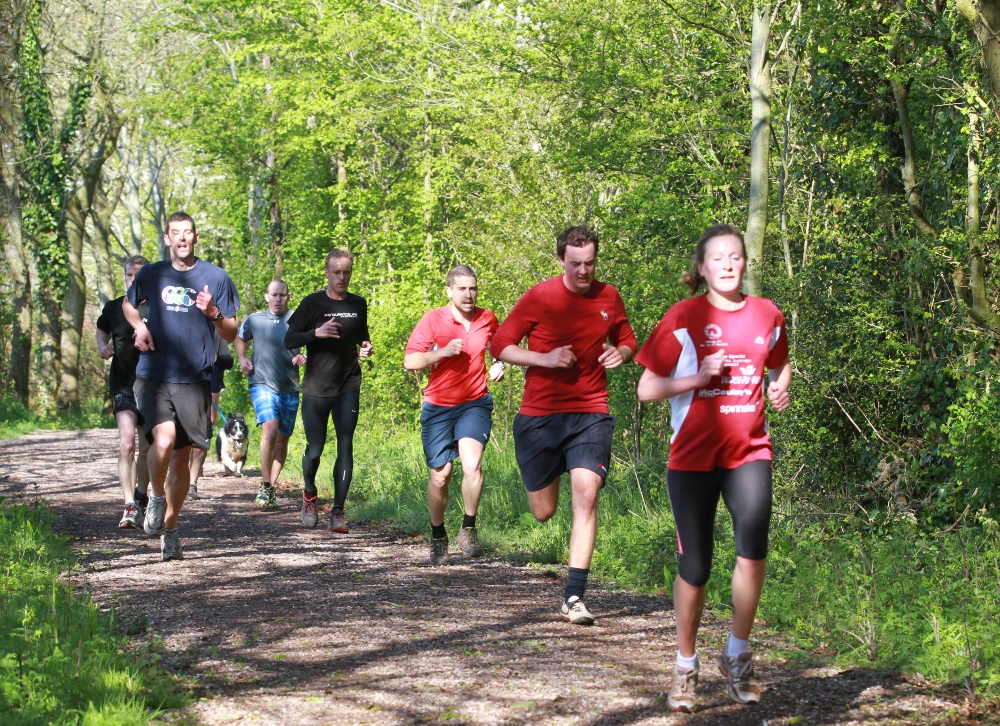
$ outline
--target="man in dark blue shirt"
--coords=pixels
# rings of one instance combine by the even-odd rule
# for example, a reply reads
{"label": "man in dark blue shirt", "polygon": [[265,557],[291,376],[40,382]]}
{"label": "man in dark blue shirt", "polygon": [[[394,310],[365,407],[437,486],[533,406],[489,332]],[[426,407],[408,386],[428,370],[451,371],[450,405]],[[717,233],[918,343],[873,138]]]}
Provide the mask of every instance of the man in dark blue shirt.
{"label": "man in dark blue shirt", "polygon": [[[136,332],[135,344],[142,352],[136,371],[135,391],[138,407],[145,422],[145,435],[151,445],[148,462],[152,490],[143,526],[148,535],[161,535],[161,548],[164,561],[183,558],[176,527],[178,515],[189,489],[189,448],[209,449],[210,376],[216,353],[212,330],[229,343],[236,339],[239,299],[234,283],[224,270],[196,257],[193,249],[199,238],[192,217],[180,211],[169,217],[163,243],[170,249],[170,259],[143,267],[136,277],[122,309]],[[136,307],[146,300],[149,304],[147,321],[143,322]]]}

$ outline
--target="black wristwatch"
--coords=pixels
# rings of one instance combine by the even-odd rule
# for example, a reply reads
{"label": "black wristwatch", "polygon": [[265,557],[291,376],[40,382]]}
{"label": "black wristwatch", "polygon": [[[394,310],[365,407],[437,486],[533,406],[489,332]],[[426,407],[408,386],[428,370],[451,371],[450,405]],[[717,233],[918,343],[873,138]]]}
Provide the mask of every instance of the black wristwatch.
{"label": "black wristwatch", "polygon": [[217,314],[214,316],[210,317],[210,321],[216,322],[223,319],[223,314],[220,309],[217,308]]}

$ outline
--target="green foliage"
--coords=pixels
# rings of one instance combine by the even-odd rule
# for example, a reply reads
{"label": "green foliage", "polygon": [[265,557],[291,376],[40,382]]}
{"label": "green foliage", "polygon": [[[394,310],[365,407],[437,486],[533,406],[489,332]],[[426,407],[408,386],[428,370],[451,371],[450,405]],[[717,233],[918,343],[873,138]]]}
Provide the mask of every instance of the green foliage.
{"label": "green foliage", "polygon": [[47,417],[42,416],[28,409],[14,396],[0,396],[0,440],[13,438],[38,429],[60,430],[69,429],[102,428],[116,428],[116,423],[114,418],[102,414],[103,399],[88,400],[78,413],[60,413]]}
{"label": "green foliage", "polygon": [[0,694],[0,711],[9,726],[56,725],[146,724],[159,708],[181,705],[167,677],[124,653],[125,643],[113,627],[112,618],[100,612],[87,598],[75,596],[62,574],[71,566],[71,556],[65,541],[51,531],[49,514],[42,509],[0,504]]}

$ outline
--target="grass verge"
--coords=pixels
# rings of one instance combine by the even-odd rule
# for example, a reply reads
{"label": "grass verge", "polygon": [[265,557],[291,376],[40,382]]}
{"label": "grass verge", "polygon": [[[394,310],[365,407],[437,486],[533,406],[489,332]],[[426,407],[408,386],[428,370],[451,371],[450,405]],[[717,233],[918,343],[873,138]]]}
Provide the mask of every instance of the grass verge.
{"label": "grass verge", "polygon": [[183,698],[170,677],[128,653],[125,641],[114,628],[112,617],[99,611],[88,598],[75,596],[61,574],[72,568],[72,553],[64,539],[52,532],[49,512],[42,507],[6,506],[0,499],[0,712],[4,726],[112,726],[145,725],[161,709],[183,706]]}

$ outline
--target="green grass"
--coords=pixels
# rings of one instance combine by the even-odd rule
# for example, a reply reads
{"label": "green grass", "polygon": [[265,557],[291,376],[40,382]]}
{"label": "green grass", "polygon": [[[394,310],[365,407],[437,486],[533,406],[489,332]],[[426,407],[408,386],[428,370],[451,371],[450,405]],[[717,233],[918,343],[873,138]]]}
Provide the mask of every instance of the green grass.
{"label": "green grass", "polygon": [[112,616],[100,612],[88,598],[75,596],[61,574],[72,568],[72,554],[65,541],[51,530],[49,513],[41,507],[7,506],[0,501],[0,712],[4,726],[79,725],[88,726],[145,724],[161,709],[181,706],[185,701],[170,678],[127,651],[127,643],[114,627]]}
{"label": "green grass", "polygon": [[38,415],[27,408],[15,397],[0,397],[0,440],[12,439],[39,429],[57,430],[97,428],[114,428],[116,424],[114,417],[102,415],[103,399],[93,399],[83,404],[81,412],[76,414],[61,413],[49,418]]}

